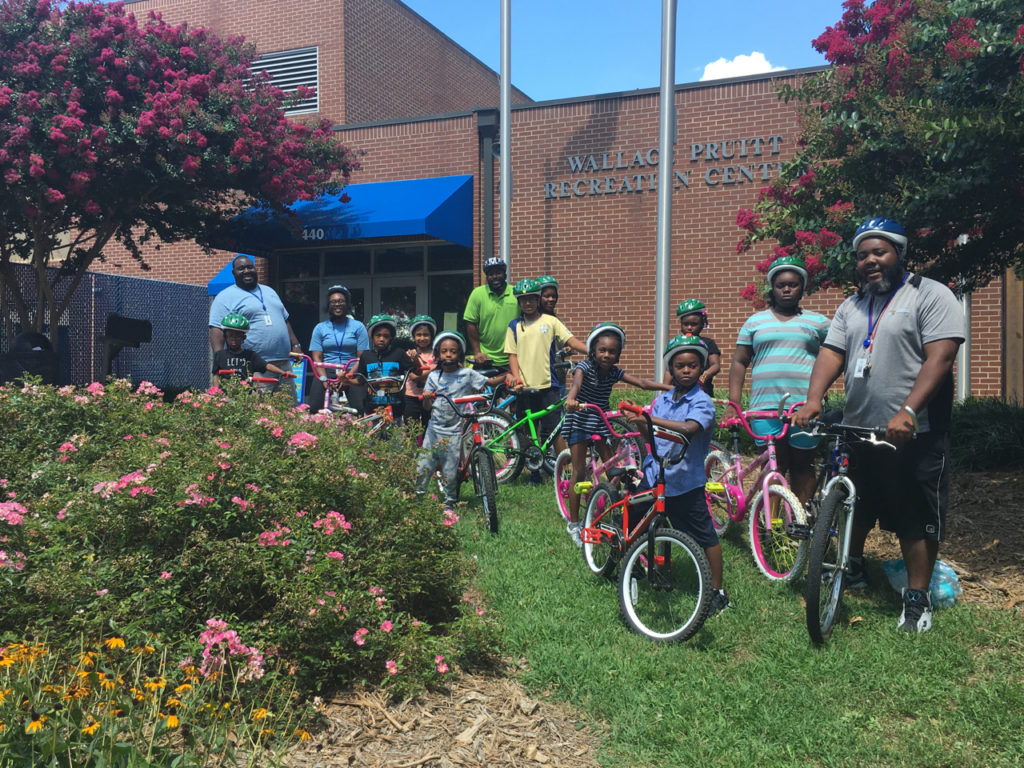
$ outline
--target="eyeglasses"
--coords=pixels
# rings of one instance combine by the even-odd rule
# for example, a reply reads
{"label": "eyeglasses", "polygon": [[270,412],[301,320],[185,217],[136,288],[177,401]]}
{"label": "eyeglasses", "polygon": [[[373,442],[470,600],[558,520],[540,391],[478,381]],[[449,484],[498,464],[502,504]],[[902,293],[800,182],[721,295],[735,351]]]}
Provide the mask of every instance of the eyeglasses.
{"label": "eyeglasses", "polygon": [[345,305],[349,302],[343,299],[344,300],[333,300],[328,302],[328,306],[338,306]]}

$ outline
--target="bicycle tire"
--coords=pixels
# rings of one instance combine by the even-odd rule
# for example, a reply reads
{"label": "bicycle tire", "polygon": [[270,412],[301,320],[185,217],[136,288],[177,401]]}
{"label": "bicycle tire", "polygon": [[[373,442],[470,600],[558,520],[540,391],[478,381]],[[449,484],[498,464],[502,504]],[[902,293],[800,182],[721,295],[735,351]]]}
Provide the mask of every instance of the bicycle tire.
{"label": "bicycle tire", "polygon": [[482,448],[474,453],[474,470],[476,474],[486,524],[489,531],[493,534],[497,534],[499,526],[496,500],[497,484],[493,457],[490,452]]}
{"label": "bicycle tire", "polygon": [[[629,453],[635,463],[637,468],[641,467],[646,456],[647,452],[647,446],[642,435],[638,434],[637,435],[624,438],[629,444]],[[622,434],[638,431],[624,419],[620,418],[615,418],[609,420],[617,433]],[[618,444],[620,440],[613,438],[611,442],[613,450],[617,450]]]}
{"label": "bicycle tire", "polygon": [[[600,543],[583,542],[582,555],[590,571],[596,575],[610,577],[614,572],[617,558],[620,553],[618,547],[619,535],[612,540],[602,536]],[[592,528],[604,521],[612,529],[610,517],[607,512],[620,498],[618,490],[610,483],[599,483],[591,492],[586,509],[583,525],[584,528]]]}
{"label": "bicycle tire", "polygon": [[846,533],[839,526],[845,526],[845,520],[840,523],[840,507],[846,500],[848,489],[841,483],[836,483],[819,505],[817,518],[814,522],[809,554],[805,591],[807,628],[811,639],[815,644],[821,645],[829,639],[842,605],[842,597],[847,575],[840,561]]}
{"label": "bicycle tire", "polygon": [[[764,490],[759,491],[753,502],[749,518],[750,543],[755,562],[762,573],[770,580],[782,582],[792,581],[801,571],[807,558],[808,546],[807,540],[796,540],[786,535],[785,526],[790,523],[806,524],[806,517],[802,506],[790,489],[780,485],[769,485],[768,490],[770,498],[767,505],[763,502]],[[764,524],[766,507],[771,517],[771,530]]]}
{"label": "bicycle tire", "polygon": [[[710,564],[702,548],[686,533],[668,528],[658,528],[654,533],[641,536],[632,544],[622,561],[619,582],[619,600],[622,617],[632,630],[657,642],[672,643],[684,641],[697,632],[706,618],[712,595]],[[655,563],[648,562],[649,536],[654,536]]]}
{"label": "bicycle tire", "polygon": [[[561,451],[556,461],[553,479],[556,509],[565,523],[570,520],[570,509],[569,492],[572,481],[572,464],[570,450]],[[581,497],[581,506],[583,501]]]}
{"label": "bicycle tire", "polygon": [[715,531],[719,536],[724,535],[735,513],[736,503],[731,492],[726,487],[721,490],[709,489],[708,484],[717,483],[734,486],[738,485],[735,470],[728,456],[721,452],[715,451],[709,453],[705,461],[705,475],[706,479],[705,496]]}
{"label": "bicycle tire", "polygon": [[493,460],[497,481],[500,485],[516,479],[522,470],[524,458],[521,448],[520,436],[513,430],[509,430],[512,422],[504,416],[496,412],[480,415],[478,422],[482,438],[485,445],[498,435],[508,430],[508,434],[501,441],[486,449],[491,453]]}

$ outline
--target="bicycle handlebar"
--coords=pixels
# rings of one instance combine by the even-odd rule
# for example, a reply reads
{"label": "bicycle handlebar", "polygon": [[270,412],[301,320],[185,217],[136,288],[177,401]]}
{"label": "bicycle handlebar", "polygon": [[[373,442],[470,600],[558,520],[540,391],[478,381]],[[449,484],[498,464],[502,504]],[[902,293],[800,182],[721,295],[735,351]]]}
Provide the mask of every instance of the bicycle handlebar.
{"label": "bicycle handlebar", "polygon": [[580,408],[588,408],[597,412],[614,438],[623,439],[640,433],[630,433],[620,434],[616,432],[614,427],[609,420],[608,414],[619,415],[617,411],[605,411],[595,404],[589,403],[579,403]]}
{"label": "bicycle handlebar", "polygon": [[854,437],[861,441],[875,445],[888,447],[895,450],[896,446],[882,439],[887,433],[886,427],[869,427],[840,423],[834,423],[813,417],[808,423],[812,430],[811,434],[823,434],[841,437]]}
{"label": "bicycle handlebar", "polygon": [[[730,429],[742,426],[753,439],[760,441],[771,439],[778,440],[784,438],[789,431],[791,415],[806,402],[800,400],[785,410],[784,405],[791,395],[787,393],[780,399],[778,411],[751,410],[745,411],[736,403],[728,399],[712,398],[716,404],[732,407],[738,416],[722,420],[719,424],[720,427]],[[783,421],[783,428],[780,433],[773,435],[758,435],[754,433],[749,423],[750,419],[777,419]]]}
{"label": "bicycle handlebar", "polygon": [[[652,457],[660,464],[664,466],[672,466],[682,461],[690,442],[689,437],[677,431],[654,425],[648,409],[626,401],[620,401],[617,405],[619,411],[627,411],[644,417],[646,421],[652,438],[649,444]],[[683,449],[677,457],[672,458],[660,456],[657,450],[656,438],[683,445]]]}

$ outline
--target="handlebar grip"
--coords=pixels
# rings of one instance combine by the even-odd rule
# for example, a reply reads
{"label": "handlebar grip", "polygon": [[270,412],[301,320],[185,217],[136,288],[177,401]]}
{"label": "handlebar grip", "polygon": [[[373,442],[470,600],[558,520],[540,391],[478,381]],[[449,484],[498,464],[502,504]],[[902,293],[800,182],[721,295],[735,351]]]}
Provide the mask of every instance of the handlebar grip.
{"label": "handlebar grip", "polygon": [[620,401],[617,405],[617,409],[621,411],[628,411],[640,415],[644,412],[641,406],[625,401]]}

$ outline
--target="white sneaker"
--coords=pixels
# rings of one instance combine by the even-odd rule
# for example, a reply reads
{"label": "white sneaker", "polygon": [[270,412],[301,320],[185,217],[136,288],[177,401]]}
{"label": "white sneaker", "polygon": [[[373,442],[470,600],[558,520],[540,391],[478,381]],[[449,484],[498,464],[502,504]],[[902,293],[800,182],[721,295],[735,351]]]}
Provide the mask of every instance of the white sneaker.
{"label": "white sneaker", "polygon": [[581,532],[582,523],[578,522],[573,522],[569,521],[566,527],[567,532],[577,547],[582,547]]}
{"label": "white sneaker", "polygon": [[920,590],[903,588],[903,608],[898,625],[898,629],[910,633],[922,633],[930,630],[932,622],[932,608],[930,595],[928,590]]}

